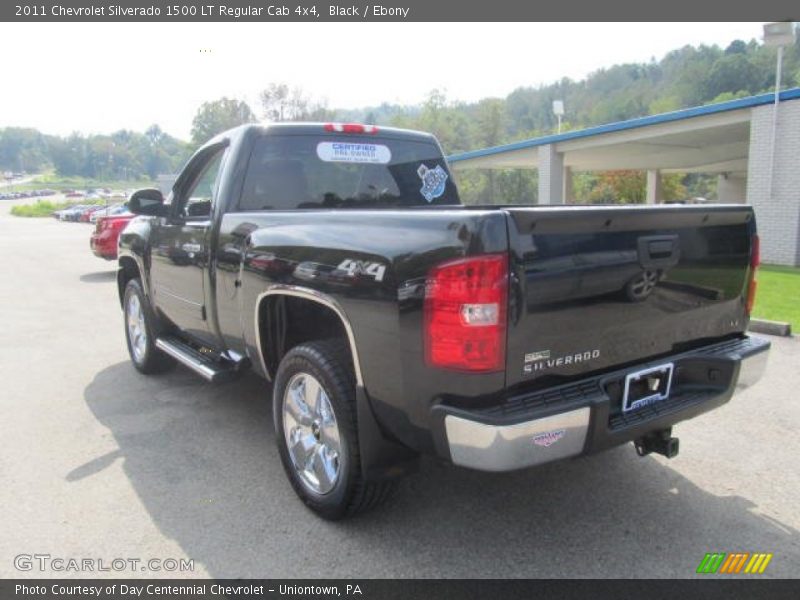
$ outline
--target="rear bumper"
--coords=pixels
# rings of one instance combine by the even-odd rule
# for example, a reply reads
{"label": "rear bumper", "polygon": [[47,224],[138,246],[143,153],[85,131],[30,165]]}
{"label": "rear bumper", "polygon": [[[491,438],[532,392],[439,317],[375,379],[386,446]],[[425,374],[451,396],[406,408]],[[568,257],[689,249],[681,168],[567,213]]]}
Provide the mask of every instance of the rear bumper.
{"label": "rear bumper", "polygon": [[[512,398],[500,405],[474,410],[440,404],[434,408],[434,436],[438,453],[458,465],[485,471],[508,471],[602,450],[630,441],[709,411],[727,402],[736,390],[751,386],[764,374],[770,343],[760,338],[745,337],[712,345],[554,388]],[[674,363],[675,369],[672,390],[668,398],[626,413],[621,411],[621,383],[629,373],[669,362]]]}

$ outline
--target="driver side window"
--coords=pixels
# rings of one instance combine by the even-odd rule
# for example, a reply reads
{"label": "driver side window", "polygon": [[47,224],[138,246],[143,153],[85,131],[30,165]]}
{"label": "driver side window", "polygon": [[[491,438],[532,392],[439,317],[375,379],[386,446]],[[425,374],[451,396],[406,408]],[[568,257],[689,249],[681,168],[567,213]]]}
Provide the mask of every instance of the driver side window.
{"label": "driver side window", "polygon": [[227,147],[219,147],[201,168],[200,172],[196,175],[193,182],[181,196],[180,203],[175,214],[180,218],[209,218],[218,193],[219,177]]}

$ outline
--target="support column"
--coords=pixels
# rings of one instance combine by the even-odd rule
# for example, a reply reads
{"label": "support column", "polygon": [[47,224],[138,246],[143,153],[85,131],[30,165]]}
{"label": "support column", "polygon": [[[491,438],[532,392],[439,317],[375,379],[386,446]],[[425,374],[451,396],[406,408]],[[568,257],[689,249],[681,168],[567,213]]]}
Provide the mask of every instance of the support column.
{"label": "support column", "polygon": [[646,204],[656,204],[663,201],[662,184],[660,170],[647,170],[646,199]]}
{"label": "support column", "polygon": [[747,186],[746,176],[732,173],[718,174],[717,183],[717,202],[722,203],[737,203],[742,204],[746,202]]}
{"label": "support column", "polygon": [[557,152],[554,145],[549,144],[538,147],[538,168],[539,172],[538,183],[538,204],[564,204],[564,198],[563,179],[564,173],[563,154]]}
{"label": "support column", "polygon": [[773,129],[774,104],[752,108],[747,181],[747,200],[755,209],[758,231],[761,242],[761,259],[763,263],[793,266],[800,266],[800,172],[797,165],[800,154],[800,100],[780,102],[775,133],[774,161],[770,161]]}
{"label": "support column", "polygon": [[570,167],[566,166],[563,169],[562,179],[563,177],[563,191],[562,196],[564,204],[574,204],[575,202],[572,171]]}

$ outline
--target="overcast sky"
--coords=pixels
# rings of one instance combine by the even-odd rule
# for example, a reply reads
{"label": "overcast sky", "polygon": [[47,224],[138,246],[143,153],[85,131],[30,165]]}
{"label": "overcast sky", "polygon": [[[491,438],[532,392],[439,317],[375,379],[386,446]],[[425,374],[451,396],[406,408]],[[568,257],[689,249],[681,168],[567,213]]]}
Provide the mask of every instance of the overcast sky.
{"label": "overcast sky", "polygon": [[125,128],[142,131],[155,122],[172,135],[188,139],[192,119],[200,103],[227,95],[246,100],[258,114],[257,93],[272,81],[300,86],[313,96],[326,98],[331,108],[353,108],[384,103],[419,104],[432,88],[445,89],[449,98],[470,101],[492,96],[503,97],[517,87],[548,84],[565,76],[577,80],[600,68],[623,62],[646,62],[684,45],[717,44],[724,47],[734,39],[761,39],[762,23],[643,24],[576,23],[426,24],[404,23],[209,23],[104,24],[0,23],[0,51],[3,83],[0,89],[0,126],[33,126],[49,134],[106,133]]}

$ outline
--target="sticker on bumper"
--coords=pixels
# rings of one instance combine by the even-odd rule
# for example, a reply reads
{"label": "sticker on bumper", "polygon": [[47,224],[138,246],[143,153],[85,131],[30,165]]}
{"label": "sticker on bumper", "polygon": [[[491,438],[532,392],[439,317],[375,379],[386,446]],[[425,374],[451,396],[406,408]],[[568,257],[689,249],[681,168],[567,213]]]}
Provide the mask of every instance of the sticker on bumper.
{"label": "sticker on bumper", "polygon": [[563,428],[559,430],[553,431],[540,434],[533,437],[534,444],[544,447],[549,447],[563,438],[566,432]]}

